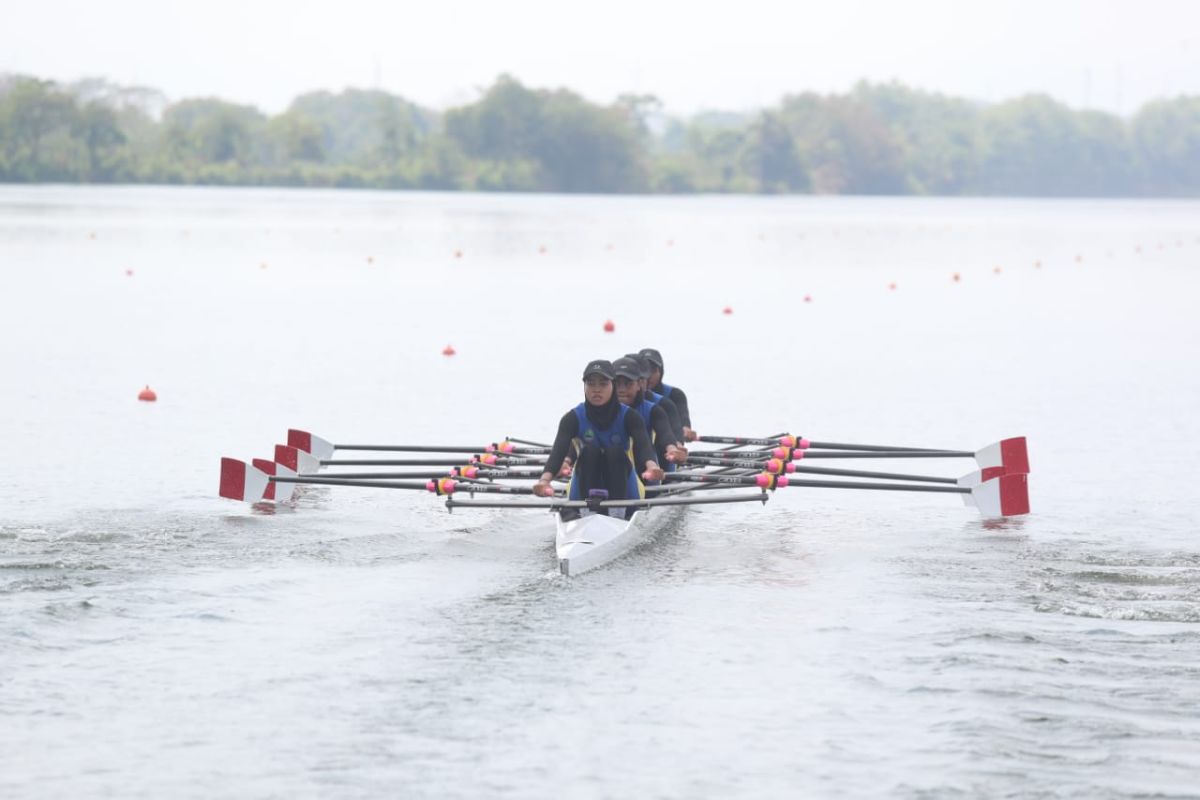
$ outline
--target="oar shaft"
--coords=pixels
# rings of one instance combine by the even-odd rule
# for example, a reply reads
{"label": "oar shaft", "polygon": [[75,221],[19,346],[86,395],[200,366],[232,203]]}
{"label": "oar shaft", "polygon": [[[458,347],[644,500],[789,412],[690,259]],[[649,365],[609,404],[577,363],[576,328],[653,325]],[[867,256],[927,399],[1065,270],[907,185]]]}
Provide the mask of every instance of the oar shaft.
{"label": "oar shaft", "polygon": [[[349,479],[359,480],[380,479],[392,480],[399,479],[434,479],[448,477],[453,477],[456,481],[464,478],[448,474],[446,470],[422,472],[417,471],[397,472],[332,473],[321,476],[309,474],[299,474],[299,478],[327,477],[344,480]],[[542,474],[539,470],[478,469],[472,478],[492,479],[536,477]]]}
{"label": "oar shaft", "polygon": [[920,451],[941,452],[945,451],[933,448],[921,448],[913,447],[839,443],[815,441],[808,440],[807,445],[809,449],[824,449],[886,452],[891,451],[914,452]]}
{"label": "oar shaft", "polygon": [[883,479],[950,484],[957,485],[957,479],[953,478],[907,474],[815,467],[795,466],[793,473],[815,474],[852,477],[876,478]]}
{"label": "oar shaft", "polygon": [[953,486],[930,486],[894,483],[879,483],[836,481],[808,480],[794,480],[789,478],[786,488],[796,487],[873,490],[970,494],[971,488]]}
{"label": "oar shaft", "polygon": [[[494,449],[495,445],[466,446],[416,445],[385,445],[363,444],[342,444],[338,443],[333,446],[337,450],[385,452],[417,452],[440,453],[478,453]],[[504,451],[519,454],[549,454],[550,447],[531,447],[523,446]]]}
{"label": "oar shaft", "polygon": [[[287,476],[269,476],[268,481],[275,482],[367,488],[375,488],[417,490],[434,492],[426,482],[409,483],[381,480],[293,477]],[[451,494],[457,491],[472,493],[516,494],[532,494],[532,488],[499,484],[475,483],[450,479],[455,487],[445,492],[436,492],[440,494]]]}
{"label": "oar shaft", "polygon": [[[708,497],[688,497],[653,499],[615,500],[603,501],[597,505],[603,508],[613,508],[698,505],[757,501],[765,503],[769,496],[765,493]],[[544,502],[527,501],[475,500],[458,500],[449,497],[446,502],[447,508],[451,510],[462,507],[487,508],[526,508],[552,510],[567,508],[587,509],[589,505],[586,501],[548,500]]]}
{"label": "oar shaft", "polygon": [[817,452],[803,451],[802,460],[817,459],[842,459],[847,458],[868,459],[905,458],[975,458],[975,453],[967,451],[905,450],[903,451],[827,451]]}
{"label": "oar shaft", "polygon": [[[320,462],[321,466],[468,466],[469,459],[440,459],[423,458],[419,459],[338,459],[324,460]],[[533,458],[505,456],[497,456],[496,465],[510,466],[535,465],[546,462],[544,458]]]}

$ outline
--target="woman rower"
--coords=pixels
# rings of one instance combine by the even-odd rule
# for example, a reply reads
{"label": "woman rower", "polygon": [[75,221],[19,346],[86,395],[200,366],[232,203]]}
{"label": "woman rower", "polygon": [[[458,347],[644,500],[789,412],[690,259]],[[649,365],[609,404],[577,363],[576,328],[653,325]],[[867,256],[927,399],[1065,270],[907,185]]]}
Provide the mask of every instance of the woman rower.
{"label": "woman rower", "polygon": [[697,435],[691,426],[690,413],[686,394],[676,386],[667,385],[663,382],[664,366],[662,355],[656,348],[644,348],[638,352],[651,363],[651,373],[648,380],[648,386],[650,390],[661,394],[675,404],[681,416],[684,439],[689,442],[696,440]]}
{"label": "woman rower", "polygon": [[619,401],[634,410],[643,421],[650,436],[658,462],[667,472],[674,471],[675,465],[686,462],[687,452],[672,425],[671,421],[659,395],[654,399],[649,398],[645,392],[647,368],[640,357],[628,355],[613,361],[614,383]]}
{"label": "woman rower", "polygon": [[652,364],[647,358],[639,353],[633,353],[626,356],[634,359],[641,366],[641,388],[647,399],[662,406],[668,416],[674,435],[674,440],[680,447],[684,446],[685,436],[684,437],[682,417],[674,402],[649,388],[649,378],[651,374]]}
{"label": "woman rower", "polygon": [[[533,488],[534,495],[550,498],[555,493],[549,482],[558,473],[570,449],[578,447],[568,493],[570,500],[586,500],[594,489],[607,490],[609,499],[616,500],[644,497],[643,481],[661,481],[664,474],[658,463],[641,417],[619,402],[613,384],[615,375],[612,364],[606,360],[595,360],[588,364],[583,374],[585,401],[563,415],[543,473]],[[642,464],[641,480],[633,464]]]}

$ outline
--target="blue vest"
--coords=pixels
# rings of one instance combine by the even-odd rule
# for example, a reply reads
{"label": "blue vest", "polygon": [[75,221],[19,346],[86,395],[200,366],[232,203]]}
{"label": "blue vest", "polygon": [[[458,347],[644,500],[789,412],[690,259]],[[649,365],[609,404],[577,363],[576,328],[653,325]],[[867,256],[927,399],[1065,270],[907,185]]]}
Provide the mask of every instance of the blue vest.
{"label": "blue vest", "polygon": [[[631,466],[625,490],[627,499],[636,499],[645,496],[639,473],[633,462],[632,441],[626,429],[625,416],[633,409],[621,403],[612,423],[606,428],[600,429],[586,416],[586,401],[577,405],[574,410],[578,423],[579,431],[577,435],[583,446],[591,445],[607,450],[614,447],[625,452],[630,461]],[[569,499],[575,500],[585,499],[573,475],[569,485]]]}
{"label": "blue vest", "polygon": [[[644,395],[642,402],[635,409],[643,420],[652,444],[656,444],[656,435],[651,425],[651,415],[653,410],[662,400],[664,396],[648,390]],[[674,472],[676,468],[675,464],[671,462],[666,462],[660,465],[665,472]]]}
{"label": "blue vest", "polygon": [[660,382],[661,396],[665,397],[669,397],[673,390],[672,386]]}

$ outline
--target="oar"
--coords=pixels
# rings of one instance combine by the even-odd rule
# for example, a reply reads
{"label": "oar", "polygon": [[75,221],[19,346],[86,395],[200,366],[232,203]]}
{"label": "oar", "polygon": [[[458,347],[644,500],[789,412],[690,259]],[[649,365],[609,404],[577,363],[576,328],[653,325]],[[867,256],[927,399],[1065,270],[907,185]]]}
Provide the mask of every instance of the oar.
{"label": "oar", "polygon": [[271,477],[268,481],[319,485],[342,486],[362,488],[377,488],[428,491],[440,495],[448,495],[458,491],[473,493],[518,494],[532,494],[532,487],[487,483],[472,483],[444,477],[424,482],[413,482],[409,483],[385,480],[345,479],[333,477],[298,477]]}
{"label": "oar", "polygon": [[305,478],[366,479],[392,480],[401,479],[432,479],[451,477],[462,480],[485,479],[489,480],[511,478],[515,479],[536,478],[541,474],[541,469],[483,469],[472,467],[455,467],[448,472],[447,470],[425,472],[419,471],[396,472],[328,473],[321,475],[302,472],[298,477]]}
{"label": "oar", "polygon": [[610,500],[593,503],[582,500],[548,500],[544,502],[528,501],[474,500],[457,500],[452,497],[447,499],[446,506],[451,511],[455,508],[508,508],[556,510],[567,508],[587,509],[592,507],[607,508],[615,508],[669,506],[682,506],[746,502],[758,502],[765,503],[770,496],[763,491],[750,494],[746,494],[698,497],[660,498],[621,500]]}
{"label": "oar", "polygon": [[535,465],[545,463],[545,458],[500,456],[483,453],[472,459],[439,459],[429,458],[407,459],[331,459],[318,461],[320,466],[466,466],[463,461],[473,461],[478,464],[491,466],[522,465]]}
{"label": "oar", "polygon": [[[969,498],[986,518],[1017,516],[1029,513],[1030,509],[1026,474],[1012,474],[995,477],[973,486],[933,486],[896,483],[882,483],[791,479],[786,476],[763,473],[756,476],[697,476],[693,478],[684,477],[681,482],[711,483],[733,483],[758,486],[766,491],[778,488],[818,488],[939,493],[956,494]],[[674,475],[668,475],[666,479],[671,480]]]}
{"label": "oar", "polygon": [[[784,435],[779,437],[761,438],[717,436],[700,436],[699,441],[720,444],[735,444],[791,448],[803,451],[818,449],[883,453],[904,453],[903,457],[921,457],[916,454],[921,452],[951,454],[955,457],[976,457],[984,467],[1008,465],[1010,472],[1029,472],[1026,437],[1012,437],[990,445],[973,452],[939,449],[866,444],[857,444],[817,441],[791,435]],[[809,453],[806,457],[820,457],[814,453]]]}
{"label": "oar", "polygon": [[331,442],[308,432],[296,429],[288,429],[288,444],[321,459],[329,459],[335,450],[390,452],[468,453],[489,452],[524,454],[545,454],[549,452],[549,447],[517,446],[508,441],[503,442],[472,446],[450,445],[378,444],[347,444]]}

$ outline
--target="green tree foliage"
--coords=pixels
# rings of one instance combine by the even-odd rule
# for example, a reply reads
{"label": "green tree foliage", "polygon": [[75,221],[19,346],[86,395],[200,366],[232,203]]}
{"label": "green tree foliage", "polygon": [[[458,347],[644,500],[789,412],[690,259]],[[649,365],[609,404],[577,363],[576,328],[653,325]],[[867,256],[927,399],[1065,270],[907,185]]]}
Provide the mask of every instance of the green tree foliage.
{"label": "green tree foliage", "polygon": [[119,87],[97,78],[64,85],[29,77],[0,75],[0,182],[139,182],[577,192],[695,192],[1091,196],[1200,196],[1200,97],[1182,97],[1148,104],[1130,120],[1095,111],[1075,111],[1047,97],[1034,94],[991,106],[898,85],[861,83],[845,94],[798,93],[758,113],[707,112],[687,118],[669,118],[653,95],[623,95],[611,104],[596,104],[571,91],[529,88],[503,75],[475,102],[439,114],[381,91],[314,92],[297,97],[287,110],[271,117],[251,107],[213,99],[191,99],[172,104],[152,89]]}
{"label": "green tree foliage", "polygon": [[562,192],[643,192],[648,184],[642,121],[628,102],[599,107],[568,91],[529,90],[511,77],[504,76],[476,103],[446,113],[445,132],[468,156],[489,162],[514,161],[525,165],[519,172],[534,183],[529,188]]}
{"label": "green tree foliage", "polygon": [[1139,193],[1178,196],[1196,196],[1200,191],[1200,97],[1182,97],[1172,101],[1163,101],[1147,104],[1134,119],[1132,125],[1134,156],[1138,168],[1136,174]]}

